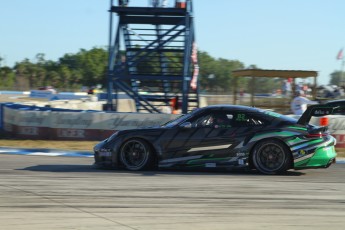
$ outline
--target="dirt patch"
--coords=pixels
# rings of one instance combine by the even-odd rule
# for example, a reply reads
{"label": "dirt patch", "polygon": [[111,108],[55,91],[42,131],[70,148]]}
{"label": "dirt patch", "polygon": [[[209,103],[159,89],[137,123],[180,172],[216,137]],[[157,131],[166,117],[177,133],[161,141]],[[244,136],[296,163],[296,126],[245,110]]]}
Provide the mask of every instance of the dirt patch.
{"label": "dirt patch", "polygon": [[92,151],[94,146],[99,142],[97,141],[68,141],[48,140],[50,141],[42,140],[0,140],[0,146],[3,147],[8,147],[29,148],[41,148],[54,149],[69,150],[88,151]]}

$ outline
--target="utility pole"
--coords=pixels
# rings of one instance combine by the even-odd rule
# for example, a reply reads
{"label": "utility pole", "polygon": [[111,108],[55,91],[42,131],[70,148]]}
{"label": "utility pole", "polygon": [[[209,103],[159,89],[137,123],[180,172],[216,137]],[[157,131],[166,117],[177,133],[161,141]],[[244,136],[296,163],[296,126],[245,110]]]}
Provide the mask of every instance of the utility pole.
{"label": "utility pole", "polygon": [[343,49],[341,49],[338,53],[336,59],[341,61],[340,74],[340,83],[341,83],[340,85],[344,88],[345,88],[344,79],[344,73],[343,75],[345,62],[343,55]]}
{"label": "utility pole", "polygon": [[342,58],[341,62],[340,75],[340,81],[342,82],[342,86],[345,88],[344,73],[345,60]]}

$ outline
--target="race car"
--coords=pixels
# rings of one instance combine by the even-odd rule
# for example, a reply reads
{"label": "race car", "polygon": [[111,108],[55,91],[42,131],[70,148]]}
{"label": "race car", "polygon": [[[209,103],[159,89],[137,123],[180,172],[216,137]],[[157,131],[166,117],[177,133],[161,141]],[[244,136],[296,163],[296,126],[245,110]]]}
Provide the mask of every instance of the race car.
{"label": "race car", "polygon": [[311,116],[324,116],[332,113],[334,108],[326,105],[314,105],[309,107],[299,120],[274,112],[251,107],[234,105],[214,105],[195,110],[158,127],[116,131],[113,135],[99,143],[94,148],[95,165],[103,167],[123,168],[134,171],[161,168],[218,168],[231,169],[244,168],[257,170],[264,174],[279,174],[291,169],[318,168],[326,168],[335,162],[336,156],[335,148],[336,140],[329,133],[326,127],[320,127],[309,124]]}

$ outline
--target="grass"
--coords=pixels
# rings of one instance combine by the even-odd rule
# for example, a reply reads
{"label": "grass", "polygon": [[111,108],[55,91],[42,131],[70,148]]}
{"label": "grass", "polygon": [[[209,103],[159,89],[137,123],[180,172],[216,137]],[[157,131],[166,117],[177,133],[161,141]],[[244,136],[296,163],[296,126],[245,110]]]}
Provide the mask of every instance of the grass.
{"label": "grass", "polygon": [[344,158],[345,158],[345,148],[336,148],[337,156],[337,157],[341,158],[339,157]]}

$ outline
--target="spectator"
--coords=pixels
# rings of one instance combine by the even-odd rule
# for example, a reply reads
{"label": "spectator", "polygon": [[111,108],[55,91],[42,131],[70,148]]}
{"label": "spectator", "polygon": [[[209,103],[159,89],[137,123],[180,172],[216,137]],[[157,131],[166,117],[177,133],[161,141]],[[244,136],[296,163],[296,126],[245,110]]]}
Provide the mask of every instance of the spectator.
{"label": "spectator", "polygon": [[307,105],[310,104],[318,104],[318,102],[314,101],[312,101],[306,98],[304,94],[304,91],[297,91],[296,93],[296,97],[292,100],[291,104],[291,108],[292,112],[296,115],[302,115],[305,111],[307,109]]}

